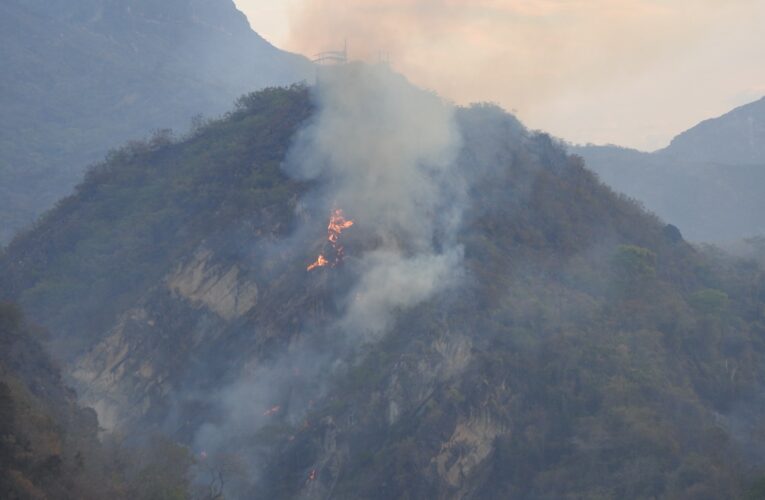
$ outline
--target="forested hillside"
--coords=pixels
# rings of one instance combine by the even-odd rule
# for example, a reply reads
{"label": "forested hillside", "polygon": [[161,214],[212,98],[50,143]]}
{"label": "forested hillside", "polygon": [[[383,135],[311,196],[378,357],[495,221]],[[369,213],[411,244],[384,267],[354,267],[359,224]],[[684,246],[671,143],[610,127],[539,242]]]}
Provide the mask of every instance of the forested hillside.
{"label": "forested hillside", "polygon": [[196,115],[217,116],[230,106],[234,99],[246,91],[270,85],[282,85],[313,78],[312,66],[304,58],[277,50],[250,29],[245,18],[230,0],[116,1],[106,0],[79,0],[52,3],[33,0],[10,0],[0,3],[0,83],[0,231],[0,244],[6,244],[14,233],[69,192],[81,179],[86,167],[129,139],[140,139],[155,130],[168,129],[185,132]]}
{"label": "forested hillside", "polygon": [[85,454],[97,444],[97,422],[95,412],[77,408],[73,392],[64,388],[60,376],[35,338],[32,330],[24,321],[19,310],[3,302],[0,306],[0,431],[0,495],[4,498],[44,498],[49,495],[54,498],[62,498],[80,487],[79,480],[84,468]]}
{"label": "forested hillside", "polygon": [[47,333],[28,322],[17,307],[9,303],[0,303],[0,444],[0,498],[11,500],[44,499],[80,499],[84,500],[154,498],[183,498],[193,492],[191,471],[195,461],[187,449],[169,440],[154,435],[151,442],[144,438],[128,440],[117,433],[98,439],[99,426],[95,412],[78,404],[74,391],[64,385],[59,370],[45,352],[41,343]]}
{"label": "forested hillside", "polygon": [[[545,134],[530,132],[511,115],[489,104],[455,109],[382,69],[353,65],[325,74],[318,86],[271,89],[245,96],[225,118],[204,124],[183,141],[163,138],[123,147],[91,170],[73,194],[7,248],[0,264],[3,292],[51,331],[50,346],[57,352],[86,404],[95,406],[103,427],[138,436],[159,433],[183,444],[202,466],[193,479],[230,498],[711,498],[757,497],[765,450],[761,422],[765,374],[765,272],[757,259],[732,259],[690,245],[679,231],[600,183],[582,162]],[[328,243],[327,217],[340,207],[351,222],[335,242]],[[333,264],[307,271],[317,255],[333,255]]]}

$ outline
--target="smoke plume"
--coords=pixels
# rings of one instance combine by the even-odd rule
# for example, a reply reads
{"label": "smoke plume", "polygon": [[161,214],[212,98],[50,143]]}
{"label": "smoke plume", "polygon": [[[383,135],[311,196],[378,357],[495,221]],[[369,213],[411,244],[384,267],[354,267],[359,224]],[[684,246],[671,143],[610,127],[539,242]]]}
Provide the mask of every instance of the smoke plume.
{"label": "smoke plume", "polygon": [[492,101],[519,112],[525,123],[577,142],[608,142],[640,148],[661,147],[675,134],[702,119],[731,109],[730,97],[762,83],[765,70],[750,61],[762,59],[765,48],[756,34],[765,17],[765,6],[761,0],[723,2],[716,0],[439,0],[292,0],[289,35],[285,48],[309,55],[340,46],[347,38],[352,57],[375,61],[381,51],[397,69],[417,83],[459,102]]}
{"label": "smoke plume", "polygon": [[359,276],[355,287],[350,293],[347,315],[341,322],[345,330],[362,328],[366,332],[379,332],[385,330],[389,311],[421,302],[449,283],[458,275],[460,252],[454,241],[454,233],[459,223],[464,189],[454,163],[461,141],[452,106],[433,94],[416,88],[383,65],[371,66],[353,64],[348,66],[323,69],[316,90],[318,110],[314,121],[299,134],[286,164],[287,169],[294,177],[319,180],[325,202],[342,208],[347,216],[357,221],[357,229],[380,243],[378,247],[361,255],[353,256],[349,263]]}
{"label": "smoke plume", "polygon": [[[332,377],[342,376],[358,348],[380,339],[392,326],[398,312],[422,303],[459,284],[463,251],[455,239],[465,199],[464,181],[456,167],[456,157],[462,145],[453,107],[432,93],[417,89],[385,66],[349,65],[321,69],[313,94],[316,108],[313,118],[296,136],[283,168],[293,177],[311,182],[312,186],[300,209],[311,213],[291,238],[278,243],[280,251],[299,256],[310,246],[309,233],[324,239],[323,227],[331,210],[340,208],[355,225],[342,234],[354,232],[359,244],[351,246],[341,268],[324,267],[304,274],[306,283],[322,282],[314,277],[320,273],[336,273],[344,284],[334,290],[340,310],[321,326],[307,326],[277,359],[264,363],[255,361],[255,369],[241,375],[240,379],[221,391],[212,403],[223,419],[202,426],[196,436],[195,449],[205,451],[205,457],[219,456],[226,450],[237,450],[242,457],[247,477],[228,484],[227,493],[235,497],[258,481],[262,465],[255,449],[242,449],[242,444],[277,420],[299,429],[312,403],[326,392]],[[304,263],[290,259],[291,264],[304,269]]]}

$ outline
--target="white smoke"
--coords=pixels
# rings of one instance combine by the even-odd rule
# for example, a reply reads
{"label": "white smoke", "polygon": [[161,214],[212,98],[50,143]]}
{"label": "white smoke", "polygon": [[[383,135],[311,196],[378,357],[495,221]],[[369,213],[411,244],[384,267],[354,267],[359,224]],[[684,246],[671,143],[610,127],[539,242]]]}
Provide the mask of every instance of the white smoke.
{"label": "white smoke", "polygon": [[384,250],[379,250],[366,255],[362,260],[366,270],[362,275],[359,282],[353,291],[347,311],[341,322],[342,328],[346,331],[362,332],[373,335],[381,333],[388,329],[396,311],[421,303],[437,292],[455,284],[460,275],[459,266],[462,255],[458,250],[443,254],[422,254],[405,258],[395,252]]}
{"label": "white smoke", "polygon": [[[392,326],[397,313],[417,305],[456,285],[461,277],[462,250],[455,240],[464,201],[464,186],[455,164],[462,143],[452,106],[431,93],[419,90],[386,68],[352,64],[323,71],[314,92],[317,108],[312,121],[298,133],[283,168],[296,178],[315,181],[315,188],[305,198],[315,212],[308,224],[316,225],[312,234],[318,236],[331,208],[340,208],[356,222],[352,229],[364,242],[346,257],[345,270],[324,268],[316,273],[337,273],[350,278],[337,302],[344,305],[338,318],[318,330],[307,331],[272,363],[254,363],[258,368],[221,391],[213,403],[220,410],[221,420],[202,426],[196,434],[195,449],[214,455],[233,448],[242,451],[242,443],[276,421],[298,427],[315,400],[322,397],[334,375],[341,375],[347,367],[347,355],[384,335]],[[244,456],[249,476],[243,487],[256,484],[261,473],[261,459],[253,449]],[[282,253],[301,254],[282,245],[306,247],[307,228],[303,227],[279,246]],[[274,417],[263,412],[277,404],[280,409]],[[236,498],[235,485],[228,485],[227,494]],[[327,343],[315,340],[325,336]],[[338,329],[346,335],[336,335]]]}
{"label": "white smoke", "polygon": [[454,282],[459,273],[461,251],[453,239],[460,219],[464,188],[454,163],[462,142],[452,107],[434,94],[418,89],[386,66],[351,65],[321,70],[316,90],[318,109],[314,120],[297,137],[286,164],[287,172],[298,178],[325,182],[325,197],[358,223],[356,227],[381,242],[375,250],[351,257],[352,268],[360,273],[357,283],[349,293],[347,314],[339,323],[345,330],[379,333],[388,328],[392,311],[419,304]]}

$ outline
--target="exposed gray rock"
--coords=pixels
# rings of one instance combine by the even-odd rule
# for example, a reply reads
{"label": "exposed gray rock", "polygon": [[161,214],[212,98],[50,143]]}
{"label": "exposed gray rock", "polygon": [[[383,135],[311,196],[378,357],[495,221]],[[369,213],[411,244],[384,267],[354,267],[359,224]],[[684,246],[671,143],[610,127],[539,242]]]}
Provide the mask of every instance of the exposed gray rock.
{"label": "exposed gray rock", "polygon": [[[104,428],[119,428],[125,423],[138,420],[168,403],[166,396],[175,382],[189,376],[187,356],[203,343],[215,343],[229,325],[255,306],[257,302],[258,288],[236,264],[215,263],[212,250],[200,250],[187,262],[181,265],[164,280],[165,285],[156,287],[135,307],[123,314],[105,338],[81,357],[71,371],[71,375],[87,404],[95,408]],[[182,339],[168,333],[181,331],[187,334]]]}
{"label": "exposed gray rock", "polygon": [[240,317],[256,304],[258,296],[258,289],[255,283],[246,279],[236,264],[227,267],[211,263],[212,253],[206,249],[197,253],[191,261],[177,270],[168,280],[168,288],[179,295],[196,304],[204,305],[225,319],[230,320]]}
{"label": "exposed gray rock", "polygon": [[[438,475],[445,480],[447,484],[457,488],[461,487],[465,479],[469,478],[474,469],[480,465],[492,452],[494,439],[505,431],[504,426],[493,418],[489,412],[484,412],[460,421],[456,426],[450,438],[442,445],[439,453],[433,459]],[[455,498],[459,498],[463,495],[455,495]]]}

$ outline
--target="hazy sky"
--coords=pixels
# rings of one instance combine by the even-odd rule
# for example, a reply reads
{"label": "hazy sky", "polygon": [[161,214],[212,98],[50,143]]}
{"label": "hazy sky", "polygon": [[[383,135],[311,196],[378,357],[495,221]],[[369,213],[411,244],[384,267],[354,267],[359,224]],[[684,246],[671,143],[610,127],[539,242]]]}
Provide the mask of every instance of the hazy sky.
{"label": "hazy sky", "polygon": [[543,129],[572,142],[614,143],[646,150],[665,146],[673,135],[703,120],[765,95],[765,0],[234,0],[247,15],[253,28],[279,47],[309,55],[326,49],[339,48],[347,38],[351,58],[377,60],[381,51],[388,53],[392,65],[415,82],[459,103],[491,100],[516,113],[530,127]]}

